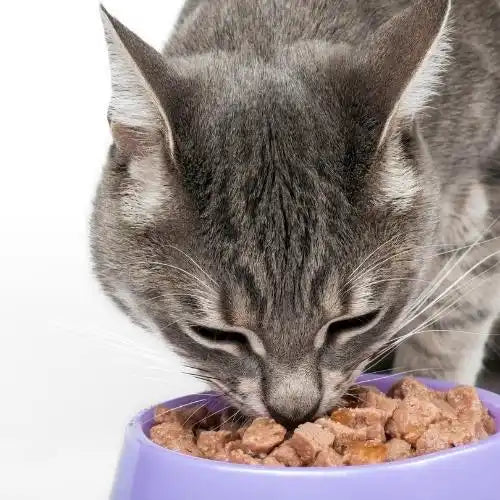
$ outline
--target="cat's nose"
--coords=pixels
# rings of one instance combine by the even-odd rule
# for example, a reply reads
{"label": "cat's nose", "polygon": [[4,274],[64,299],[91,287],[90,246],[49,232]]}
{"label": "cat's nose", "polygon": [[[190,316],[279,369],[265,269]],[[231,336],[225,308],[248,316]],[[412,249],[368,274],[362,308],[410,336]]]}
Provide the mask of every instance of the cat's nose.
{"label": "cat's nose", "polygon": [[310,421],[314,418],[319,405],[317,405],[307,413],[300,412],[286,413],[280,413],[268,405],[267,409],[270,415],[274,420],[282,425],[289,430],[293,430],[301,424],[305,422]]}
{"label": "cat's nose", "polygon": [[264,403],[270,415],[277,421],[288,428],[293,428],[302,423],[312,419],[318,411],[321,399],[321,384],[314,370],[304,365],[294,366],[293,369],[274,369],[269,371],[263,385],[264,393]]}

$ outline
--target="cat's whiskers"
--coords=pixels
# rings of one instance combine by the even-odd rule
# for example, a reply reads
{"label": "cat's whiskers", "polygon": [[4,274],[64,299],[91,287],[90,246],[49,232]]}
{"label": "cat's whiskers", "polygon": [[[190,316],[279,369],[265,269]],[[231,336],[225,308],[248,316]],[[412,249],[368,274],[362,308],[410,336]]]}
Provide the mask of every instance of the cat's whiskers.
{"label": "cat's whiskers", "polygon": [[469,335],[482,336],[491,337],[489,336],[495,337],[500,336],[500,334],[485,332],[475,332],[463,330],[443,329],[427,329],[423,330],[420,330],[416,333],[441,333],[460,334]]}
{"label": "cat's whiskers", "polygon": [[[436,282],[430,289],[428,293],[423,292],[421,298],[417,300],[414,308],[411,308],[414,310],[426,301],[428,297],[438,289],[439,287],[458,266],[465,260],[472,250],[482,243],[486,235],[487,235],[500,219],[500,217],[496,217],[486,228],[480,235],[467,249],[447,271],[442,273],[442,277],[436,277]],[[446,268],[449,262],[458,255],[459,250],[455,250],[455,253],[450,258],[445,267]]]}
{"label": "cat's whiskers", "polygon": [[[405,325],[411,323],[416,318],[419,313],[419,308],[423,307],[426,302],[428,301],[432,294],[436,292],[449,274],[450,270],[449,271],[448,266],[453,260],[454,256],[452,256],[443,268],[443,269],[436,277],[434,281],[428,288],[429,289],[423,291],[420,297],[416,299],[412,307],[408,310],[407,317],[403,322]],[[450,294],[454,287],[449,290]],[[404,326],[403,325],[399,327],[401,330]],[[455,267],[455,264],[452,266]]]}
{"label": "cat's whiskers", "polygon": [[[103,330],[99,330],[95,328],[91,330],[82,329],[78,330],[73,328],[73,330],[83,337],[88,338],[92,336],[99,340],[102,344],[107,345],[112,348],[114,353],[120,352],[127,355],[128,358],[127,365],[135,366],[141,371],[136,373],[141,379],[167,383],[172,380],[172,376],[187,376],[196,378],[209,384],[213,379],[213,377],[183,370],[175,369],[171,369],[166,363],[168,362],[166,358],[159,355],[157,351],[153,350],[113,332]],[[196,367],[185,365],[188,368],[197,371],[207,371],[200,367]],[[158,376],[142,374],[144,370],[154,373],[158,373]],[[133,368],[127,373],[135,374]]]}
{"label": "cat's whiskers", "polygon": [[218,410],[211,413],[205,417],[207,420],[217,415],[222,413],[227,410],[231,408],[231,405],[227,405],[222,408]]}
{"label": "cat's whiskers", "polygon": [[471,278],[467,284],[469,285],[468,288],[464,289],[457,298],[453,299],[450,303],[446,305],[425,321],[422,325],[426,326],[441,319],[445,313],[469,294],[476,290],[487,282],[487,280],[495,277],[495,275],[485,278],[484,280],[474,287],[470,286],[476,281],[480,281],[480,280],[484,274],[489,274],[493,269],[499,265],[499,263],[496,263],[478,275]]}
{"label": "cat's whiskers", "polygon": [[[196,404],[205,402],[209,400],[209,398],[202,398],[194,401],[190,401],[186,403],[183,403],[168,409],[167,413],[171,413],[179,410],[183,408],[191,406]],[[216,397],[218,396],[213,396]]]}
{"label": "cat's whiskers", "polygon": [[[476,241],[458,248],[454,248],[451,250],[439,252],[420,258],[421,261],[434,259],[443,255],[452,254],[442,270],[438,274],[432,282],[427,282],[430,285],[424,289],[416,300],[410,311],[414,310],[422,304],[441,284],[462,260],[466,258],[468,253],[478,246],[500,239],[500,237],[495,237],[487,239],[483,239],[485,235],[489,234],[490,230],[500,219],[500,216],[490,224]],[[418,249],[441,248],[447,244],[440,244],[436,245],[429,245],[415,246],[411,248],[402,250],[392,255],[385,255],[365,269],[361,270],[361,266],[367,262],[368,258],[365,259],[359,267],[352,273],[350,278],[341,290],[344,290],[348,285],[361,280],[365,276],[380,269],[386,262],[393,261],[405,254]],[[452,259],[456,258],[461,250],[467,250],[460,258],[454,264]],[[380,245],[369,257],[372,257],[384,245]],[[373,285],[380,282],[376,281],[368,284]],[[389,280],[381,280],[380,283],[384,282]],[[451,269],[447,268],[452,265]],[[423,282],[427,280],[419,280]],[[353,276],[354,272],[357,275]],[[387,243],[392,240],[388,240]]]}
{"label": "cat's whiskers", "polygon": [[369,371],[370,375],[381,374],[382,374],[385,372],[389,373],[393,373],[396,371],[401,370],[405,367],[395,367],[397,368],[392,368],[375,371]]}
{"label": "cat's whiskers", "polygon": [[204,270],[200,264],[193,258],[185,252],[174,245],[170,244],[167,246],[179,252],[194,264],[212,283],[218,287],[219,285],[208,272]]}
{"label": "cat's whiskers", "polygon": [[205,281],[193,273],[188,271],[185,269],[175,265],[164,262],[152,261],[147,262],[142,262],[142,264],[147,265],[153,265],[170,268],[171,269],[179,272],[192,279],[196,281],[208,290],[214,293],[216,293],[215,289]]}
{"label": "cat's whiskers", "polygon": [[[110,346],[124,352],[129,353],[134,357],[141,356],[149,361],[155,362],[161,365],[165,363],[165,358],[161,357],[157,352],[138,343],[124,337],[117,333],[95,327],[91,329],[70,327],[59,325],[63,329],[68,332],[71,332],[80,336],[83,338],[93,338],[98,340],[103,344]],[[171,373],[177,373],[173,369]]]}
{"label": "cat's whiskers", "polygon": [[411,323],[420,316],[433,307],[444,297],[448,294],[455,290],[460,283],[476,269],[481,266],[490,259],[496,255],[500,254],[500,250],[491,253],[485,257],[481,259],[475,264],[466,271],[434,299],[410,318],[406,320],[399,328],[401,329]]}
{"label": "cat's whiskers", "polygon": [[226,419],[222,422],[214,429],[215,431],[220,430],[224,427],[223,426],[229,423],[231,423],[231,421],[236,421],[236,417],[240,414],[241,414],[241,411],[239,409],[234,413],[233,413]]}
{"label": "cat's whiskers", "polygon": [[449,271],[449,267],[454,265],[454,259],[458,256],[455,251],[452,256],[448,259],[446,263],[436,276],[429,284],[420,294],[415,300],[409,309],[407,313],[408,316],[415,313],[432,295],[439,287],[441,285],[442,281]]}
{"label": "cat's whiskers", "polygon": [[[373,360],[369,363],[373,365],[389,355],[402,343],[412,337],[426,330],[424,330],[428,325],[441,319],[448,310],[463,299],[467,294],[472,292],[485,283],[489,279],[493,278],[495,276],[490,276],[478,285],[474,287],[469,287],[469,289],[463,292],[458,298],[454,299],[451,303],[446,305],[442,308],[433,316],[425,321],[403,336],[396,337],[386,345],[384,349],[375,353],[378,356]],[[481,275],[489,272],[492,268],[488,268],[477,276],[475,276],[469,280],[469,284],[470,284],[479,279]],[[496,264],[491,267],[495,267],[499,264]]]}
{"label": "cat's whiskers", "polygon": [[375,281],[371,281],[367,283],[370,286],[372,286],[389,282],[416,282],[431,283],[430,281],[422,279],[412,278],[408,278],[404,277],[402,278],[392,278],[379,280]]}
{"label": "cat's whiskers", "polygon": [[397,256],[407,253],[413,249],[406,249],[401,251],[396,254],[384,254],[378,258],[380,259],[372,263],[366,268],[361,268],[345,283],[341,289],[341,293],[345,291],[348,286],[356,283],[360,281],[367,275],[374,271],[378,271],[385,263],[393,259]]}
{"label": "cat's whiskers", "polygon": [[352,282],[352,281],[356,274],[364,265],[369,259],[377,253],[386,245],[392,242],[396,237],[397,236],[393,236],[393,237],[386,241],[380,245],[365,258],[350,274],[346,283],[344,286],[345,287],[349,286]]}
{"label": "cat's whiskers", "polygon": [[178,284],[179,288],[175,291],[163,293],[153,297],[149,297],[145,299],[141,300],[136,300],[137,305],[141,306],[142,305],[153,304],[163,299],[182,297],[192,298],[204,301],[212,299],[216,299],[217,297],[214,293],[210,293],[204,289],[194,288],[195,287],[186,288],[180,288],[181,284]]}
{"label": "cat's whiskers", "polygon": [[[434,245],[428,246],[416,246],[402,250],[392,254],[384,254],[379,260],[374,262],[367,268],[359,271],[363,272],[358,272],[357,275],[352,278],[342,287],[341,292],[344,291],[349,284],[355,284],[361,281],[364,277],[376,272],[379,272],[383,265],[390,261],[392,265],[399,258],[398,262],[402,264],[401,256],[415,251],[419,249],[432,248]],[[425,260],[430,260],[436,258],[438,254],[431,254]],[[406,262],[413,262],[410,259]],[[373,284],[368,281],[368,285]],[[424,261],[424,257],[420,260]]]}
{"label": "cat's whiskers", "polygon": [[457,247],[453,244],[445,244],[445,243],[438,245],[433,245],[436,247],[441,248],[452,245],[453,249],[449,250],[445,250],[441,252],[436,253],[435,256],[437,257],[448,254],[452,253],[456,253],[458,251],[465,250],[475,245],[477,246],[482,245],[493,242],[497,240],[500,240],[500,236],[494,237],[482,240],[479,243],[475,242],[459,247]]}
{"label": "cat's whiskers", "polygon": [[[211,403],[213,399],[217,398],[219,396],[214,396],[212,397],[200,399],[176,406],[172,408],[168,408],[167,414],[176,412],[184,408],[188,408],[192,406],[200,403],[204,403],[201,407],[206,407],[210,403]],[[148,424],[149,423],[155,421],[155,417],[154,414],[151,418],[145,419],[144,423]],[[196,407],[199,409],[201,406]]]}
{"label": "cat's whiskers", "polygon": [[[396,336],[391,340],[387,342],[381,351],[377,351],[371,356],[375,356],[375,358],[371,359],[368,366],[372,366],[378,362],[384,359],[388,356],[402,343],[413,335],[417,333],[421,328],[426,326],[427,320],[422,323],[422,324],[417,326],[410,332],[402,336]],[[473,278],[469,281],[472,281],[476,278]]]}
{"label": "cat's whiskers", "polygon": [[[205,403],[205,404],[195,407],[193,412],[189,415],[188,415],[183,423],[183,426],[185,426],[191,419],[197,413],[204,409],[208,406],[208,403]],[[203,417],[202,417],[200,421],[203,420]]]}
{"label": "cat's whiskers", "polygon": [[409,370],[407,370],[400,372],[396,372],[386,375],[384,375],[366,380],[363,380],[363,384],[366,384],[383,380],[390,378],[394,378],[399,376],[408,375],[416,373],[428,371],[432,369],[433,368],[429,367],[427,368],[421,368]]}

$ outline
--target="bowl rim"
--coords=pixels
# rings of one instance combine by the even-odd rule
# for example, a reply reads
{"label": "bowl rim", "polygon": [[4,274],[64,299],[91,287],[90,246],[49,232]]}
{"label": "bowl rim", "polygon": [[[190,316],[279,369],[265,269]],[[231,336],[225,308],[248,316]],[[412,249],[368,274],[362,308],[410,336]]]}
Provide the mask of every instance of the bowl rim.
{"label": "bowl rim", "polygon": [[[156,404],[138,413],[128,426],[128,432],[131,437],[139,442],[141,446],[145,446],[173,459],[186,461],[199,466],[227,470],[227,472],[239,472],[265,474],[289,474],[309,476],[314,475],[342,476],[355,474],[383,472],[389,470],[405,469],[411,466],[416,466],[445,461],[450,458],[473,453],[480,449],[485,453],[492,449],[500,449],[500,395],[481,388],[476,388],[481,400],[489,410],[493,410],[495,421],[497,425],[497,433],[479,441],[454,448],[431,453],[416,457],[378,464],[371,464],[340,467],[276,467],[265,465],[238,464],[196,457],[165,448],[155,443],[148,437],[143,428],[151,418],[152,413],[157,406],[174,402],[180,402],[193,400],[192,404],[202,396],[208,396],[221,397],[217,393],[210,391],[194,394],[185,395],[165,402]],[[450,382],[421,377],[414,377],[418,380],[438,390],[444,390],[461,385]],[[367,379],[370,374],[360,375],[357,381],[360,385],[374,385],[380,379]],[[404,377],[397,374],[382,377],[388,379],[392,378],[396,381]]]}

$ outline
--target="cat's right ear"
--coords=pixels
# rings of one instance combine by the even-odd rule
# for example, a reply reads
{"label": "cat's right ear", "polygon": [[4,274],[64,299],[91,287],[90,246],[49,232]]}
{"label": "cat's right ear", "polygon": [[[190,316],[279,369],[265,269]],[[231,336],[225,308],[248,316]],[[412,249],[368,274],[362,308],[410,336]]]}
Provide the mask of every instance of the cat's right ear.
{"label": "cat's right ear", "polygon": [[404,10],[381,26],[372,36],[368,37],[360,50],[367,74],[373,88],[373,101],[377,103],[381,120],[386,125],[380,137],[381,144],[384,140],[393,122],[403,118],[413,119],[427,104],[439,85],[442,74],[447,65],[449,52],[451,48],[448,37],[450,21],[451,0],[415,0]]}
{"label": "cat's right ear", "polygon": [[112,96],[108,116],[115,145],[121,155],[126,157],[143,156],[146,151],[160,141],[167,144],[167,148],[173,158],[175,149],[172,119],[172,109],[178,99],[175,94],[179,84],[175,71],[167,65],[166,60],[155,50],[108,13],[102,5],[101,12],[109,54],[112,85]]}

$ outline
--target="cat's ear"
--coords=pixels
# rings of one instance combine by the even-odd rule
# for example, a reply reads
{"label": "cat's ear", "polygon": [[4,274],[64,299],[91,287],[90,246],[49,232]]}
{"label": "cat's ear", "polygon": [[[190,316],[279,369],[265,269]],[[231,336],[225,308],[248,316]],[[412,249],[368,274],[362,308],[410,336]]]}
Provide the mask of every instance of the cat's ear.
{"label": "cat's ear", "polygon": [[186,107],[185,103],[190,87],[158,52],[143,41],[101,7],[101,12],[109,53],[112,84],[112,95],[108,116],[113,137],[112,164],[122,169],[126,167],[127,176],[119,191],[122,215],[127,222],[137,227],[142,227],[156,223],[166,204],[176,192],[178,172],[176,158],[175,124],[182,123]]}
{"label": "cat's ear", "polygon": [[166,141],[170,153],[174,153],[174,142],[171,115],[169,107],[174,105],[176,99],[175,92],[179,84],[172,68],[168,67],[166,60],[155,50],[108,13],[101,4],[101,13],[109,54],[112,85],[112,94],[108,117],[110,123],[114,141],[119,151],[128,156],[142,155],[142,149],[150,147],[155,141]]}
{"label": "cat's ear", "polygon": [[383,25],[367,41],[367,45],[363,47],[363,58],[365,66],[374,81],[374,96],[380,109],[385,116],[386,122],[380,141],[381,143],[395,118],[411,118],[426,106],[430,98],[436,91],[442,72],[446,65],[449,52],[449,42],[448,35],[450,19],[451,0],[417,0],[409,7]]}

